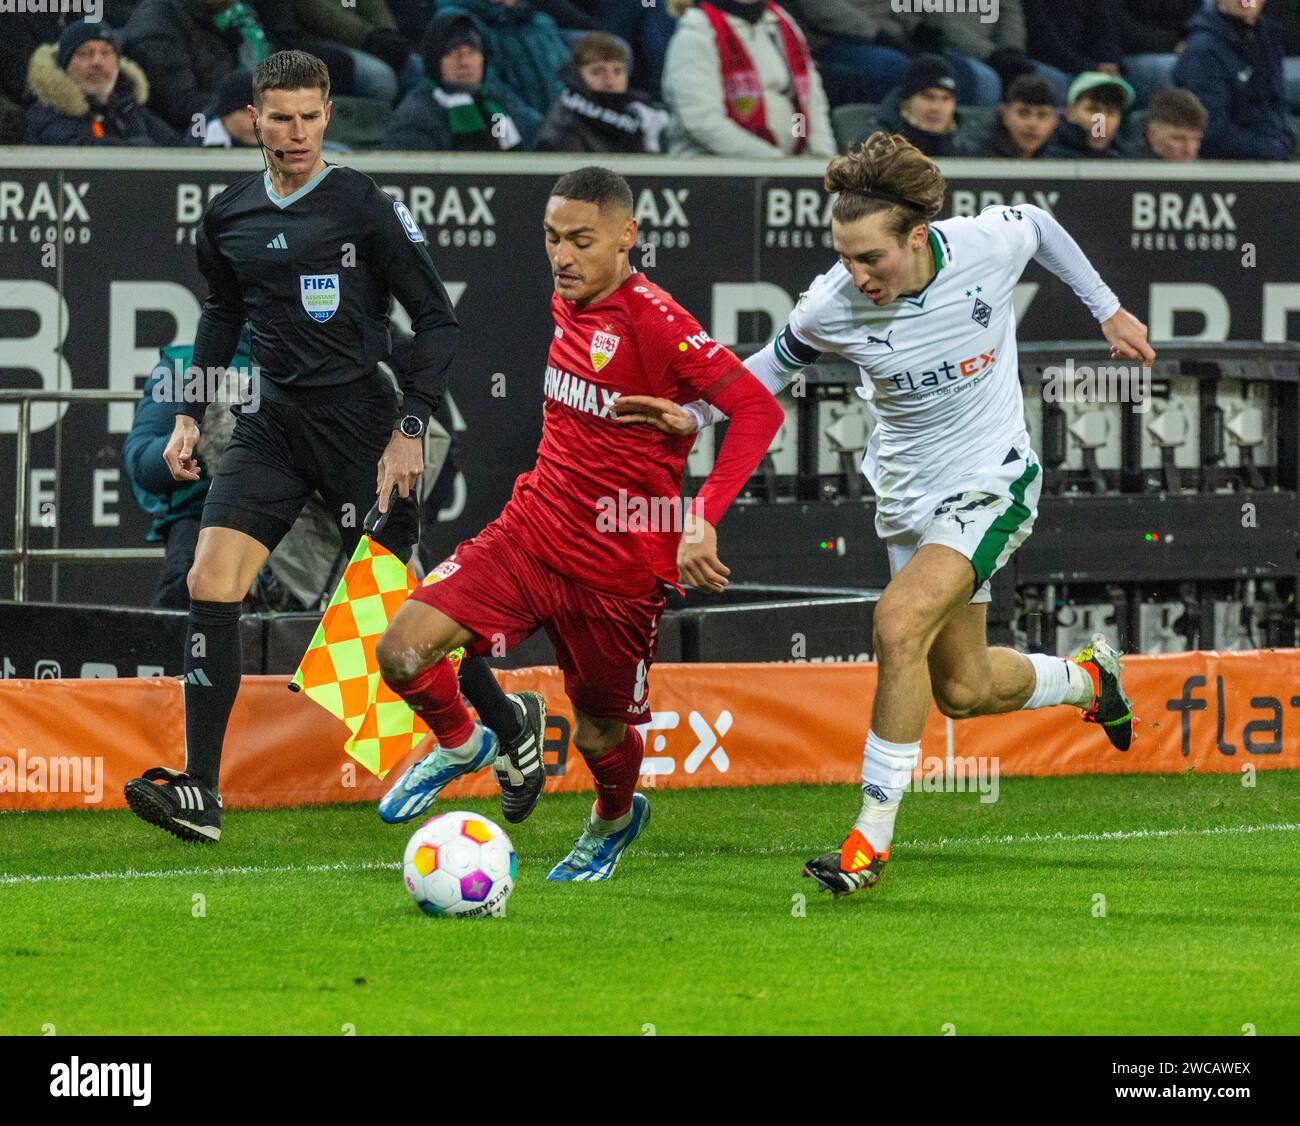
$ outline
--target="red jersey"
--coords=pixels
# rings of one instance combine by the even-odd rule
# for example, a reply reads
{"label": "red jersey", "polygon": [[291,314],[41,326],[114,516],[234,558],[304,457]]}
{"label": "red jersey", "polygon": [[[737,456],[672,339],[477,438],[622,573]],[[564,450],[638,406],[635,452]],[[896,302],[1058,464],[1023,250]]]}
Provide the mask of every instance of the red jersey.
{"label": "red jersey", "polygon": [[747,372],[735,355],[710,337],[693,317],[643,274],[634,271],[611,296],[583,307],[551,294],[555,329],[546,368],[543,430],[535,468],[519,477],[498,522],[551,568],[597,590],[634,597],[659,588],[660,581],[677,584],[676,552],[683,527],[680,497],[684,464],[696,436],[670,436],[647,424],[618,423],[611,404],[622,394],[652,395],[682,403],[713,398]]}

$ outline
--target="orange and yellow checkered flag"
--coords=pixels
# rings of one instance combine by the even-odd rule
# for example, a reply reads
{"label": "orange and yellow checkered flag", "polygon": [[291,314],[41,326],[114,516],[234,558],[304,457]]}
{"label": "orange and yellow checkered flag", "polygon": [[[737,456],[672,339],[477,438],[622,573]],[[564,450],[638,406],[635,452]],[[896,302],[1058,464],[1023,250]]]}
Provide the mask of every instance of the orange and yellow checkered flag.
{"label": "orange and yellow checkered flag", "polygon": [[[375,656],[376,643],[400,605],[420,583],[401,560],[367,535],[363,535],[289,687],[301,691],[345,723],[352,732],[343,749],[367,769],[382,778],[428,734],[429,728],[382,679]],[[457,672],[465,650],[459,648],[448,656]]]}

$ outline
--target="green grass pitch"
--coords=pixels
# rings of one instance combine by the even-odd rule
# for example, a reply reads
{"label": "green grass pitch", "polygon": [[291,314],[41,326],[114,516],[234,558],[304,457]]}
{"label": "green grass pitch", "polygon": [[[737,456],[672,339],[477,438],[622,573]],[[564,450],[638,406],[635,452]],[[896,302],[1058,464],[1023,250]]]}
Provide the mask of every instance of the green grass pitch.
{"label": "green grass pitch", "polygon": [[[575,837],[589,798],[548,794],[530,820],[510,831],[521,863],[505,919],[457,920],[421,916],[406,894],[397,865],[411,826],[384,826],[368,805],[227,814],[219,847],[185,846],[122,812],[0,815],[0,1033],[165,1033],[780,1033],[1239,1033],[1249,1024],[1260,1034],[1300,1033],[1300,898],[1295,891],[1300,825],[1300,772],[1260,772],[1252,789],[1237,775],[1002,779],[999,801],[981,805],[976,794],[909,793],[904,800],[893,858],[878,888],[834,903],[799,876],[804,859],[838,844],[857,811],[856,786],[649,792],[655,820],[608,883],[547,884],[543,876]],[[460,802],[500,821],[496,802]]]}

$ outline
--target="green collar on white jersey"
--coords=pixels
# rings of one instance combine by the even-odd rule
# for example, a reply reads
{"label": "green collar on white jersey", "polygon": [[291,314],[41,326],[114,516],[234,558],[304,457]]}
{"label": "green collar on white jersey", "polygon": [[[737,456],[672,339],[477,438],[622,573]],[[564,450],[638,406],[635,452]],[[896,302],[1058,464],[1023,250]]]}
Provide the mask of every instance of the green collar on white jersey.
{"label": "green collar on white jersey", "polygon": [[928,242],[932,255],[935,268],[935,273],[927,284],[916,296],[902,298],[918,307],[923,307],[927,292],[948,260],[945,252],[946,241],[940,239],[935,229],[931,227],[928,234]]}

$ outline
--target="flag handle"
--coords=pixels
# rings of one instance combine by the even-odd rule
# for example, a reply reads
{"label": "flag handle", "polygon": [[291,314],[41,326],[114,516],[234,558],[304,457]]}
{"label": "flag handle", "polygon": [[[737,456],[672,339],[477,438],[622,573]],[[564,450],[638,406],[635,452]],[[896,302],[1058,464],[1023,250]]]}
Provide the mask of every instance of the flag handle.
{"label": "flag handle", "polygon": [[363,521],[363,532],[370,535],[376,534],[382,529],[393,509],[393,505],[398,496],[398,486],[394,485],[389,496],[387,510],[381,514],[379,510],[379,501],[377,500]]}

